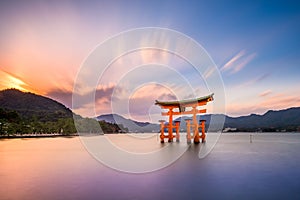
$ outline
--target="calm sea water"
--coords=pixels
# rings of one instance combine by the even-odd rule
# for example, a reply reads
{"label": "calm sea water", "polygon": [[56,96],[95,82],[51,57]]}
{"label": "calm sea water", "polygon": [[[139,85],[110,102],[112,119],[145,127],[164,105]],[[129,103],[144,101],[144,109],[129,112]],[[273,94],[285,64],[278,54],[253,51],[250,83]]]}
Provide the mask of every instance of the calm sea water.
{"label": "calm sea water", "polygon": [[[0,140],[0,199],[82,199],[221,199],[300,199],[300,134],[292,133],[253,134],[253,143],[249,142],[249,133],[240,133],[236,134],[222,134],[213,151],[203,159],[198,159],[198,152],[201,144],[197,146],[192,144],[186,152],[172,165],[154,172],[138,174],[125,173],[114,170],[102,164],[91,156],[83,146],[79,137],[67,138],[41,138],[19,139],[8,139]],[[145,141],[141,143],[137,142],[129,145],[138,152],[140,146],[146,146]],[[151,149],[151,144],[147,147]]]}

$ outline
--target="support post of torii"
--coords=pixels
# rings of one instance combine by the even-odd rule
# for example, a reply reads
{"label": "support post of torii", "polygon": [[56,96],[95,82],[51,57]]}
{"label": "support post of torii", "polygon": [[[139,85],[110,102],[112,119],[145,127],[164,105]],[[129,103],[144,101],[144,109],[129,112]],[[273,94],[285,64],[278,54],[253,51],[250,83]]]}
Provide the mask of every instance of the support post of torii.
{"label": "support post of torii", "polygon": [[[197,119],[197,114],[206,113],[206,109],[199,109],[200,106],[205,106],[208,102],[213,101],[213,94],[195,99],[177,101],[170,101],[166,102],[160,101],[156,101],[155,105],[159,105],[163,109],[168,109],[168,112],[162,112],[162,116],[168,116],[170,121],[166,125],[164,120],[160,120],[161,126],[160,130],[160,134],[161,142],[164,143],[164,139],[168,137],[168,142],[172,142],[174,137],[173,132],[173,127],[177,128],[176,129],[176,141],[179,141],[179,129],[180,125],[179,122],[175,122],[175,125],[173,125],[173,115],[192,115],[192,125],[190,119],[186,120],[187,128],[187,142],[190,143],[192,138],[195,143],[199,143],[201,138],[202,142],[206,142],[205,125],[205,120],[200,120],[200,124],[198,124]],[[168,130],[168,135],[163,134],[166,127]],[[199,126],[201,129],[201,135],[199,135]],[[191,127],[193,130],[193,136],[191,136]],[[174,111],[174,109],[178,109],[178,111]]]}

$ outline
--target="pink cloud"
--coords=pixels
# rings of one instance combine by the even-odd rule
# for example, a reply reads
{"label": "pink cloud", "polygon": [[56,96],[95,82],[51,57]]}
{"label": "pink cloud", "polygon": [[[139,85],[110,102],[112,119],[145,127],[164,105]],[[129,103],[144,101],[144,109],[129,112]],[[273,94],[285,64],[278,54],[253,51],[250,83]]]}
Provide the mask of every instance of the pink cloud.
{"label": "pink cloud", "polygon": [[296,95],[282,94],[276,94],[272,95],[271,91],[266,91],[260,94],[262,94],[262,100],[261,98],[258,102],[252,103],[250,102],[252,101],[241,103],[232,103],[227,105],[226,108],[228,115],[233,116],[235,116],[248,115],[252,113],[259,114],[263,114],[269,110],[279,110],[288,108],[293,107],[300,107],[300,97]]}
{"label": "pink cloud", "polygon": [[281,109],[291,107],[295,107],[300,106],[300,97],[297,95],[279,94],[274,94],[276,95],[268,96],[261,102],[261,106],[262,106],[268,109]]}

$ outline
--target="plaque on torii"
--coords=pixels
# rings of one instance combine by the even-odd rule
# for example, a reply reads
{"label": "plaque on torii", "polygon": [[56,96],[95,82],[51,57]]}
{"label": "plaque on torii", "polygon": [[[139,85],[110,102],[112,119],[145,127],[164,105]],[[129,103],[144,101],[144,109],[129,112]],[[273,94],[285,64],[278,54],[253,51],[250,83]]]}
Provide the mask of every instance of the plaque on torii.
{"label": "plaque on torii", "polygon": [[[180,138],[179,132],[180,128],[180,122],[176,121],[173,125],[173,115],[193,115],[192,120],[188,119],[186,120],[187,132],[187,141],[189,144],[193,138],[194,143],[200,143],[200,138],[204,144],[206,140],[205,127],[205,120],[200,120],[200,122],[197,121],[197,114],[206,113],[206,109],[198,108],[204,106],[209,102],[213,100],[213,94],[195,99],[184,100],[178,101],[160,101],[156,100],[155,105],[159,105],[163,109],[167,109],[167,112],[162,112],[162,116],[169,116],[169,121],[166,125],[164,120],[160,120],[160,135],[161,143],[164,143],[164,139],[168,137],[168,142],[172,142],[174,137],[178,143]],[[173,128],[177,129],[176,130],[176,136],[173,135]],[[168,133],[166,136],[163,130],[168,129]],[[199,127],[201,130],[201,136],[199,133]],[[191,136],[191,129],[193,134]]]}

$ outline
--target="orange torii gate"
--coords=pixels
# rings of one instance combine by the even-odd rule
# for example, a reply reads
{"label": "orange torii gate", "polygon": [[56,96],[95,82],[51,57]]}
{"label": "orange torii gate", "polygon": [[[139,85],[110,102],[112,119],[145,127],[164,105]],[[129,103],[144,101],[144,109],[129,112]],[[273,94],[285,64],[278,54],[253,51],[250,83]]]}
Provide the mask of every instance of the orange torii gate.
{"label": "orange torii gate", "polygon": [[[206,96],[195,99],[178,101],[169,101],[165,102],[156,100],[155,105],[159,105],[163,109],[168,109],[168,112],[162,112],[162,116],[169,116],[169,123],[165,125],[165,120],[160,120],[161,125],[160,132],[161,143],[164,143],[164,139],[167,138],[169,142],[172,142],[174,137],[173,132],[173,128],[177,129],[175,137],[177,142],[179,142],[179,132],[180,122],[176,122],[173,125],[173,115],[184,115],[193,114],[192,123],[190,119],[186,120],[187,126],[187,142],[190,143],[193,137],[194,143],[199,143],[201,138],[204,144],[206,136],[205,131],[205,120],[201,120],[199,125],[197,121],[196,115],[200,113],[206,113],[206,109],[198,109],[198,106],[205,106],[208,102],[213,101],[213,94]],[[168,130],[168,135],[163,134],[166,127]],[[191,127],[193,130],[193,136],[191,136]],[[201,128],[201,137],[199,134],[199,128]],[[173,109],[178,109],[178,111],[174,111]]]}

